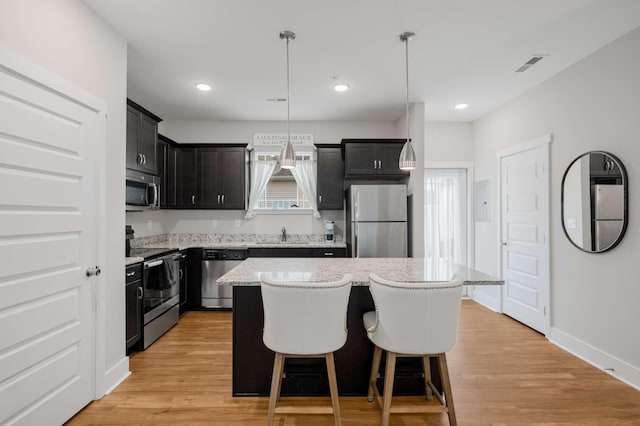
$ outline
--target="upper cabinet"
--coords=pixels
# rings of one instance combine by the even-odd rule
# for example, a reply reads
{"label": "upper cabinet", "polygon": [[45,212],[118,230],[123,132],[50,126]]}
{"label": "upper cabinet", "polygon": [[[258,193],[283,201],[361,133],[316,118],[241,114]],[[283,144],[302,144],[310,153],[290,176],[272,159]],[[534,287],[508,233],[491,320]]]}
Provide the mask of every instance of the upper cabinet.
{"label": "upper cabinet", "polygon": [[196,203],[199,208],[210,209],[245,209],[245,172],[246,150],[244,146],[226,147],[198,147],[196,156],[197,162],[197,198]]}
{"label": "upper cabinet", "polygon": [[158,169],[157,148],[158,138],[157,134],[158,128],[158,123],[163,120],[161,119],[131,100],[127,99],[127,123],[126,146],[126,167],[132,169],[152,174],[158,174]]}
{"label": "upper cabinet", "polygon": [[601,152],[591,152],[589,155],[589,165],[591,177],[621,177],[621,171],[617,162],[612,159],[609,155]]}
{"label": "upper cabinet", "polygon": [[319,210],[342,210],[344,197],[343,185],[344,173],[344,163],[341,145],[326,145],[316,145],[317,151],[317,191],[318,195],[317,204]]}
{"label": "upper cabinet", "polygon": [[245,208],[245,198],[246,145],[198,145],[190,144],[180,145],[170,139],[160,135],[158,152],[160,165],[159,170],[161,181],[161,207],[165,208],[190,209],[237,209],[241,210]]}
{"label": "upper cabinet", "polygon": [[405,140],[401,139],[343,139],[342,143],[344,147],[345,157],[345,177],[364,178],[368,177],[401,179],[409,176],[409,171],[400,170],[398,162],[401,151]]}

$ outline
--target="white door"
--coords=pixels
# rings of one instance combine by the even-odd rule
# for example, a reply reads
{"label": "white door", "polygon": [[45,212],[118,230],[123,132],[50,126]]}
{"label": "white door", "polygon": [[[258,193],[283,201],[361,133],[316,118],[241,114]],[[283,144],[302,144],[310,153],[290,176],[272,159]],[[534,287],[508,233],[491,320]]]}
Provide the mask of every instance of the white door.
{"label": "white door", "polygon": [[[94,398],[94,334],[96,277],[87,277],[87,268],[96,266],[96,145],[103,122],[96,111],[79,102],[72,93],[48,86],[47,81],[58,81],[55,77],[0,50],[0,424],[62,424]],[[24,75],[25,69],[34,70],[32,75]]]}
{"label": "white door", "polygon": [[502,293],[502,309],[504,313],[538,331],[546,334],[547,328],[546,315],[549,291],[548,256],[548,205],[549,201],[548,178],[548,144],[506,156],[500,158],[501,184],[501,254],[502,274],[505,284]]}

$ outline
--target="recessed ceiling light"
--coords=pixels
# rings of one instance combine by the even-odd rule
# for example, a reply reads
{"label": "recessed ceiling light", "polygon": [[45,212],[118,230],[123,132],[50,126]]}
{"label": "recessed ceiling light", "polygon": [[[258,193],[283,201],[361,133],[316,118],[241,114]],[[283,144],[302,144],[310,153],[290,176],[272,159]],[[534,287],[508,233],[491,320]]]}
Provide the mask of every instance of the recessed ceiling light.
{"label": "recessed ceiling light", "polygon": [[208,84],[204,83],[196,83],[195,86],[198,90],[203,91],[208,91],[212,90],[212,86]]}
{"label": "recessed ceiling light", "polygon": [[468,106],[468,104],[464,103],[459,103],[461,104],[456,104],[454,107],[455,109],[460,110],[466,109]]}
{"label": "recessed ceiling light", "polygon": [[350,86],[348,84],[340,83],[334,85],[334,90],[338,92],[344,92],[348,90]]}

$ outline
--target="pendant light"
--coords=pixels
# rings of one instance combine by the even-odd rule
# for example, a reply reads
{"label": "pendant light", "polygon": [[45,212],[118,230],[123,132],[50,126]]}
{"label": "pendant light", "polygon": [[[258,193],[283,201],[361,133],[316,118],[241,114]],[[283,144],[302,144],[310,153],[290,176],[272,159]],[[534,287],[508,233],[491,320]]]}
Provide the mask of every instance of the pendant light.
{"label": "pendant light", "polygon": [[296,162],[296,154],[290,139],[290,105],[289,82],[289,41],[295,39],[295,33],[288,31],[284,31],[280,33],[280,39],[286,40],[287,80],[287,138],[280,155],[280,168],[289,169],[295,168]]}
{"label": "pendant light", "polygon": [[402,170],[414,170],[416,167],[416,157],[410,141],[409,128],[409,80],[408,67],[409,69],[408,60],[408,42],[415,34],[411,31],[402,33],[398,38],[405,43],[406,61],[406,132],[406,141],[399,156],[399,168]]}

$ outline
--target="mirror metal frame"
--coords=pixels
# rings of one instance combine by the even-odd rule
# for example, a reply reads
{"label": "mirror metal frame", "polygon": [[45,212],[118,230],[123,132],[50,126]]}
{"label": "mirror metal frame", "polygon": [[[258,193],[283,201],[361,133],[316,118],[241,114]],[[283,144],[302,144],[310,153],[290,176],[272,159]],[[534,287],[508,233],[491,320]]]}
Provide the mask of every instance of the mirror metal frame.
{"label": "mirror metal frame", "polygon": [[[595,254],[603,253],[613,249],[621,242],[626,232],[628,225],[628,179],[626,170],[622,162],[614,155],[605,151],[588,151],[575,158],[569,165],[565,171],[561,183],[561,222],[563,231],[566,237],[573,246],[586,253]],[[569,235],[565,226],[564,207],[564,189],[565,180],[570,169],[575,163],[586,155],[593,154],[591,153],[605,155],[609,157],[616,163],[620,170],[622,179],[624,200],[623,225],[619,235],[614,243],[605,249],[598,251],[586,250],[575,243]]]}

